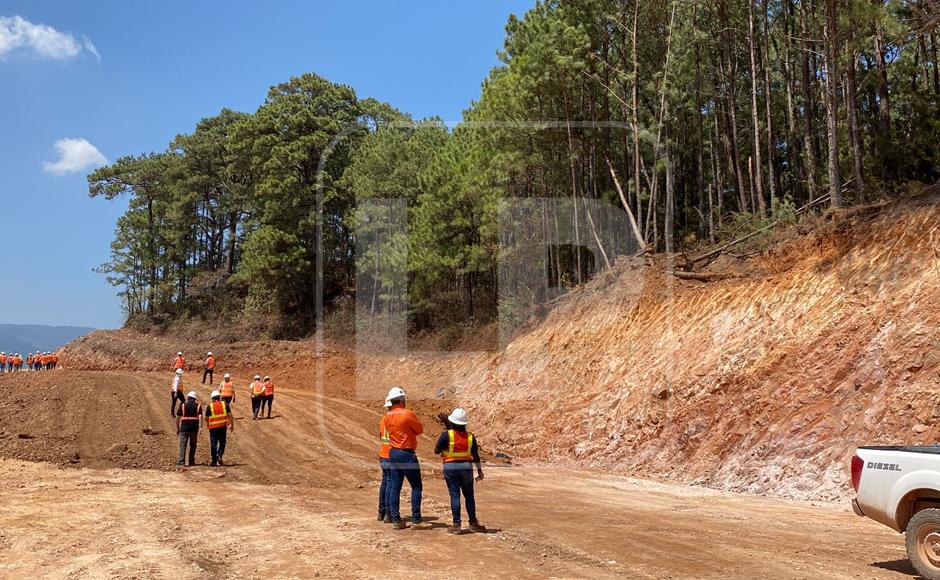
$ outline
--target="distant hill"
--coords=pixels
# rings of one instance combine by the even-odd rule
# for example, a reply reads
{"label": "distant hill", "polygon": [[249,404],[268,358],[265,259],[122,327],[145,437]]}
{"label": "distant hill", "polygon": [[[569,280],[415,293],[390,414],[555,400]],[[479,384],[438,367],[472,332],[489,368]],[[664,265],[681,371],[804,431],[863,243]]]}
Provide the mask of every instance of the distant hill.
{"label": "distant hill", "polygon": [[25,356],[28,352],[43,351],[53,351],[79,337],[96,329],[87,327],[7,324],[0,324],[0,351],[7,352],[18,352]]}

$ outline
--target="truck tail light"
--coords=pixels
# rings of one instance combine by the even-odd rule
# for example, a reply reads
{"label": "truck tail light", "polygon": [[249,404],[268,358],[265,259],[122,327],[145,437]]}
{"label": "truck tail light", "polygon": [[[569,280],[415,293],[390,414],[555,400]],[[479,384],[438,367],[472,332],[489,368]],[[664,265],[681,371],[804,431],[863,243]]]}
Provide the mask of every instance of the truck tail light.
{"label": "truck tail light", "polygon": [[855,491],[858,491],[863,468],[864,466],[864,462],[858,455],[854,455],[851,460],[851,479],[852,485]]}

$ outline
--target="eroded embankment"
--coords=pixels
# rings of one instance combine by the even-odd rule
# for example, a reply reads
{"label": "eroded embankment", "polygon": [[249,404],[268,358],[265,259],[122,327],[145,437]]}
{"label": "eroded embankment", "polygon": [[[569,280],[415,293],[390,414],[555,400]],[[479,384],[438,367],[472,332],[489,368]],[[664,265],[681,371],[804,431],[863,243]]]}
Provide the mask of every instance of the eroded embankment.
{"label": "eroded embankment", "polygon": [[[212,348],[240,368],[262,365],[285,369],[313,389],[320,383],[346,398],[377,399],[389,384],[401,383],[420,396],[441,401],[424,404],[428,409],[457,402],[472,409],[475,429],[493,451],[505,451],[524,460],[584,465],[724,488],[829,500],[847,492],[845,464],[855,445],[877,443],[932,443],[938,437],[940,352],[935,339],[940,328],[940,271],[935,246],[940,234],[939,193],[910,200],[836,214],[810,232],[775,246],[764,255],[734,267],[742,277],[711,283],[681,281],[665,274],[664,260],[624,262],[559,303],[545,321],[497,353],[411,353],[407,356],[355,355],[352,349],[331,350],[315,360],[313,343],[248,343],[224,346],[186,345],[192,352]],[[178,346],[169,338],[151,339],[123,331],[94,334],[65,348],[64,364],[70,368],[165,367]],[[316,380],[317,361],[322,362],[323,381]]]}

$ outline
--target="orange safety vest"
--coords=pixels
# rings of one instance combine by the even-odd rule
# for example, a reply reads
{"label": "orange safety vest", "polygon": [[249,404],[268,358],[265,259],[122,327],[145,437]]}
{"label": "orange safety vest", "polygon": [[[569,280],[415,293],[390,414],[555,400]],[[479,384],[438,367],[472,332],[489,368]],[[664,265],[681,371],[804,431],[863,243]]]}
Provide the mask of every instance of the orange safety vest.
{"label": "orange safety vest", "polygon": [[389,434],[385,424],[385,417],[384,415],[380,421],[379,428],[380,440],[381,444],[380,448],[379,457],[383,459],[389,459],[391,446]]}
{"label": "orange safety vest", "polygon": [[59,355],[57,354],[53,354],[52,356],[51,354],[52,362],[57,363],[59,359]]}
{"label": "orange safety vest", "polygon": [[264,382],[264,385],[265,389],[264,394],[269,396],[274,394],[274,387],[273,382],[269,380]]}
{"label": "orange safety vest", "polygon": [[23,362],[23,358],[20,356],[18,357],[16,357],[15,365],[18,366],[22,366]]}
{"label": "orange safety vest", "polygon": [[254,397],[263,393],[265,388],[263,384],[259,381],[252,381],[250,392]]}
{"label": "orange safety vest", "polygon": [[472,461],[472,455],[471,451],[473,443],[473,437],[472,433],[452,430],[448,430],[448,447],[441,452],[442,459],[445,463],[450,462],[463,462]]}
{"label": "orange safety vest", "polygon": [[211,356],[207,358],[205,366],[207,369],[214,370],[215,366],[215,356]]}
{"label": "orange safety vest", "polygon": [[30,354],[27,358],[27,364],[30,366],[34,365],[33,364],[34,357]]}
{"label": "orange safety vest", "polygon": [[208,428],[211,429],[228,426],[228,412],[227,407],[223,401],[213,401],[209,408],[210,414],[207,415]]}
{"label": "orange safety vest", "polygon": [[234,397],[234,386],[232,382],[223,382],[220,386],[220,395],[223,397]]}
{"label": "orange safety vest", "polygon": [[0,355],[0,364],[5,364],[7,361],[7,356],[5,355]]}
{"label": "orange safety vest", "polygon": [[181,368],[185,368],[186,365],[185,360],[182,356],[177,356],[175,360],[174,369],[175,370]]}

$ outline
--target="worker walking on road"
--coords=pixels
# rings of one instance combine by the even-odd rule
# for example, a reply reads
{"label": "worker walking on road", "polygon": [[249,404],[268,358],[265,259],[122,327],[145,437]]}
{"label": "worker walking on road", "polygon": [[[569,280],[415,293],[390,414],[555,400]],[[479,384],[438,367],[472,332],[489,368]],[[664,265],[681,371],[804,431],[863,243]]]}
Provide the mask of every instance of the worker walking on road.
{"label": "worker walking on road", "polygon": [[197,399],[197,394],[192,391],[187,394],[187,399],[180,408],[180,412],[177,422],[177,433],[179,437],[179,455],[177,466],[183,467],[186,454],[187,445],[189,446],[188,461],[188,466],[194,466],[200,422],[203,412],[202,406]]}
{"label": "worker walking on road", "polygon": [[394,529],[405,529],[407,525],[401,520],[400,509],[400,495],[406,478],[411,488],[412,529],[430,529],[431,525],[423,521],[421,516],[422,484],[420,467],[416,453],[417,436],[423,434],[423,426],[415,413],[405,407],[406,399],[404,391],[399,387],[393,387],[389,392],[387,398],[392,406],[385,419],[390,448],[389,457],[391,476],[389,493],[391,517]]}
{"label": "worker walking on road", "polygon": [[271,407],[273,403],[274,393],[274,386],[270,376],[265,376],[263,381],[264,389],[261,402],[261,415],[264,415],[265,407],[267,407],[267,418],[271,419]]}
{"label": "worker walking on road", "polygon": [[474,491],[473,467],[475,464],[478,473],[477,482],[484,479],[476,438],[466,428],[468,421],[467,411],[458,407],[448,416],[438,415],[445,428],[435,446],[434,452],[443,458],[443,475],[449,492],[453,521],[453,525],[447,530],[451,533],[461,533],[461,509],[460,498],[463,493],[469,522],[469,531],[474,532],[482,532],[486,529],[477,521]]}
{"label": "worker walking on road", "polygon": [[177,369],[174,375],[173,382],[171,388],[171,417],[177,417],[177,402],[183,403],[185,402],[185,398],[183,394],[183,388],[184,390],[182,379],[183,373],[183,369]]}
{"label": "worker walking on road", "polygon": [[260,375],[255,375],[254,380],[249,386],[249,392],[251,400],[253,418],[251,419],[256,420],[260,411],[265,389],[264,385],[261,381]]}
{"label": "worker walking on road", "polygon": [[384,404],[386,413],[382,417],[379,423],[379,436],[380,440],[379,463],[382,475],[379,492],[378,509],[378,520],[387,523],[392,523],[389,496],[391,473],[389,457],[390,449],[390,441],[386,425],[386,419],[392,404],[387,398]]}
{"label": "worker walking on road", "polygon": [[209,385],[213,384],[213,375],[216,363],[216,360],[211,350],[207,355],[204,368],[204,374],[202,380],[202,384],[205,384],[208,376]]}
{"label": "worker walking on road", "polygon": [[235,398],[235,389],[229,373],[225,373],[223,379],[223,381],[220,386],[219,391],[221,396],[221,400],[225,403],[231,414],[231,405]]}
{"label": "worker walking on road", "polygon": [[227,432],[234,429],[234,422],[227,406],[222,400],[219,391],[213,391],[211,394],[212,402],[206,407],[205,418],[210,440],[211,466],[224,465],[223,458],[226,446]]}
{"label": "worker walking on road", "polygon": [[174,370],[178,370],[181,369],[186,370],[187,367],[185,359],[182,352],[178,352],[175,359],[174,364]]}

